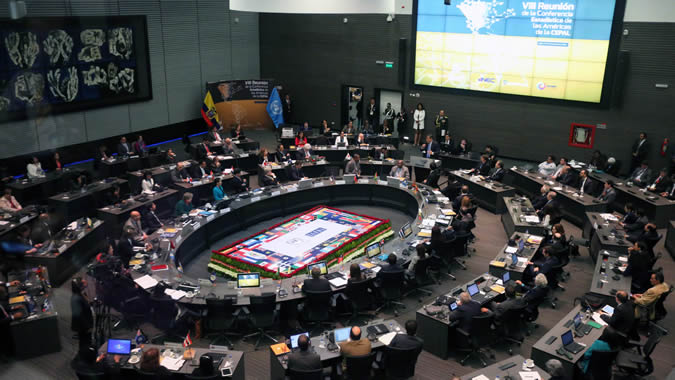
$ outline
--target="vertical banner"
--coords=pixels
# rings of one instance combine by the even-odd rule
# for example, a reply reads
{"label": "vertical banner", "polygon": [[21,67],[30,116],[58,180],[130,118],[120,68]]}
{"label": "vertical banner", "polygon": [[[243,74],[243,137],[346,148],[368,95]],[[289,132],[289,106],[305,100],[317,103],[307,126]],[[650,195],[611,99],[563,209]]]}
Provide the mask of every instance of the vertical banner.
{"label": "vertical banner", "polygon": [[237,124],[241,124],[243,128],[250,127],[272,127],[272,121],[267,112],[267,105],[270,94],[273,87],[270,81],[266,80],[234,80],[230,81],[223,81],[206,83],[207,93],[205,98],[209,98],[209,95],[216,113],[216,117],[220,122],[224,128],[228,129]]}

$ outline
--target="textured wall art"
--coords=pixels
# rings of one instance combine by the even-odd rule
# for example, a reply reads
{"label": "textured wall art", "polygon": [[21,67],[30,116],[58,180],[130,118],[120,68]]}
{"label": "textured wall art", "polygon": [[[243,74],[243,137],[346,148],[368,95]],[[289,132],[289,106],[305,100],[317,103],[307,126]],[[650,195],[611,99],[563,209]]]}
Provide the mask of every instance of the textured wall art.
{"label": "textured wall art", "polygon": [[57,113],[68,112],[110,105],[152,99],[150,78],[146,20],[145,16],[125,16],[121,17],[76,17],[54,18],[28,18],[16,21],[0,19],[0,122]]}

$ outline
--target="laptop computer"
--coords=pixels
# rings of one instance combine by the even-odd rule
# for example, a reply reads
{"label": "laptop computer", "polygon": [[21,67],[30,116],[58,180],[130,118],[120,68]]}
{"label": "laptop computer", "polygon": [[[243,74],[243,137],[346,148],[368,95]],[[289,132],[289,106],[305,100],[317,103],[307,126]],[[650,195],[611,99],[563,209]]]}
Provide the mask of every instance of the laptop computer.
{"label": "laptop computer", "polygon": [[573,319],[574,327],[578,335],[587,335],[591,332],[592,328],[590,325],[582,323],[582,318],[580,313],[577,313]]}
{"label": "laptop computer", "polygon": [[505,272],[502,277],[502,282],[505,287],[510,280],[510,272]]}
{"label": "laptop computer", "polygon": [[563,348],[569,352],[575,354],[579,353],[581,351],[586,347],[574,341],[573,334],[570,329],[561,336]]}
{"label": "laptop computer", "polygon": [[237,288],[241,290],[242,296],[259,296],[261,293],[261,288],[260,273],[238,273],[237,276]]}
{"label": "laptop computer", "polygon": [[307,266],[308,274],[312,274],[311,273],[314,267],[319,268],[321,276],[322,275],[326,275],[327,273],[327,269],[326,262],[324,261],[321,261],[310,264]]}
{"label": "laptop computer", "polygon": [[299,333],[301,334],[292,335],[290,336],[291,348],[293,350],[299,349],[298,348],[298,338],[302,335],[304,335],[308,337],[309,338],[310,337],[309,332]]}
{"label": "laptop computer", "polygon": [[485,295],[481,294],[479,290],[478,285],[474,283],[468,286],[467,290],[472,299],[473,300],[477,302],[482,304],[486,299]]}
{"label": "laptop computer", "polygon": [[369,258],[375,257],[381,253],[381,248],[379,242],[369,245],[365,250],[366,256]]}
{"label": "laptop computer", "polygon": [[131,340],[113,339],[109,339],[107,345],[107,351],[108,357],[112,359],[114,355],[118,355],[122,356],[122,361],[121,359],[122,364],[127,361],[131,353]]}
{"label": "laptop computer", "polygon": [[350,332],[351,328],[347,327],[348,328],[342,328],[334,330],[333,334],[334,336],[334,343],[338,343],[343,342],[348,340],[350,336]]}
{"label": "laptop computer", "polygon": [[406,223],[399,231],[399,236],[403,239],[407,238],[408,237],[412,234],[412,227],[410,223]]}

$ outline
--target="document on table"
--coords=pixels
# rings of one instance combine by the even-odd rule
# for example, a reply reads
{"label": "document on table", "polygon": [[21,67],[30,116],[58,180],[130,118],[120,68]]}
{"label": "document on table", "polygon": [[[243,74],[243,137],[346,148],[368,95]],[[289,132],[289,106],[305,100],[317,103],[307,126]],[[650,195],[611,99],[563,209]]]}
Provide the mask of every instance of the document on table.
{"label": "document on table", "polygon": [[614,215],[610,213],[601,213],[600,215],[604,220],[609,221],[615,222],[618,221],[618,218]]}
{"label": "document on table", "polygon": [[178,371],[184,365],[185,361],[184,359],[180,358],[176,358],[176,359],[168,357],[162,357],[161,361],[161,365],[166,368],[172,371]]}
{"label": "document on table", "polygon": [[187,295],[186,291],[170,289],[165,289],[165,294],[169,295],[173,300],[178,300],[183,297]]}
{"label": "document on table", "polygon": [[516,253],[518,250],[519,249],[515,246],[507,246],[505,250],[505,253],[510,254]]}
{"label": "document on table", "polygon": [[346,285],[348,281],[346,278],[341,277],[337,277],[332,279],[328,281],[332,286],[338,288]]}
{"label": "document on table", "polygon": [[141,277],[133,281],[144,289],[148,289],[153,287],[157,285],[158,283],[159,282],[149,275],[145,275]]}
{"label": "document on table", "polygon": [[490,380],[489,378],[482,374],[477,376],[476,376],[471,379],[473,380]]}
{"label": "document on table", "polygon": [[535,215],[525,215],[524,218],[526,222],[531,223],[539,223],[540,221],[539,217]]}
{"label": "document on table", "polygon": [[608,324],[603,320],[602,319],[600,313],[596,312],[594,312],[592,316],[592,319],[596,322],[602,326],[606,326]]}
{"label": "document on table", "polygon": [[380,336],[378,339],[381,343],[388,346],[391,342],[393,339],[398,333],[394,331],[395,332],[390,332],[386,334]]}
{"label": "document on table", "polygon": [[522,380],[539,380],[541,379],[540,374],[536,371],[530,371],[528,372],[524,371],[520,371],[519,374]]}

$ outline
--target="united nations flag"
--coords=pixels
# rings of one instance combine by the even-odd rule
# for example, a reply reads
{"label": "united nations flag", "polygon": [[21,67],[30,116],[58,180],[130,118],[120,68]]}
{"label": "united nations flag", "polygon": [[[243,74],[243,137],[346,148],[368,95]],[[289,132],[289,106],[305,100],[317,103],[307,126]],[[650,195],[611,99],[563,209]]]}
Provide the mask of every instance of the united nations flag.
{"label": "united nations flag", "polygon": [[284,123],[282,106],[281,99],[276,88],[273,89],[270,95],[266,109],[276,128],[278,128],[280,124]]}

